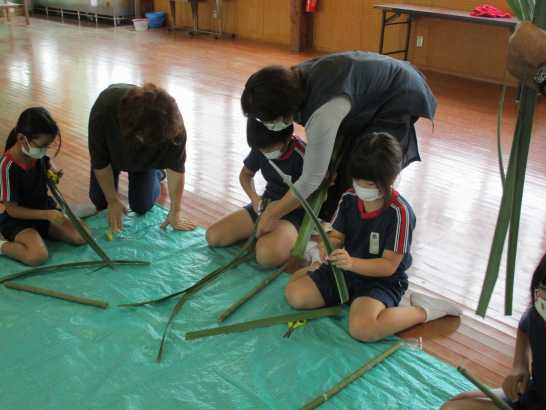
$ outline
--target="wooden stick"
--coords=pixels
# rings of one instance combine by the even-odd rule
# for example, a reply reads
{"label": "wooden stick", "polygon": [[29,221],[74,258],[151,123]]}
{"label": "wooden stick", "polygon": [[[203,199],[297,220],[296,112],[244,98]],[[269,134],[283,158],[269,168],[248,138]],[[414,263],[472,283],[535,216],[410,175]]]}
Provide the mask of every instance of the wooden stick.
{"label": "wooden stick", "polygon": [[298,313],[264,318],[252,321],[244,322],[231,325],[195,331],[186,333],[185,338],[187,340],[192,340],[205,337],[231,333],[243,332],[257,328],[273,326],[279,324],[283,324],[299,320],[309,320],[321,318],[321,317],[336,316],[340,315],[342,311],[342,306],[337,306],[300,312]]}
{"label": "wooden stick", "polygon": [[500,398],[485,385],[468,373],[467,370],[462,367],[458,367],[457,370],[468,380],[473,384],[486,395],[487,395],[498,408],[502,410],[511,410],[510,406]]}
{"label": "wooden stick", "polygon": [[75,303],[92,306],[98,308],[105,309],[109,306],[108,303],[102,301],[84,298],[67,294],[53,290],[26,285],[13,282],[5,282],[4,285],[7,288],[31,293],[63,300],[70,302]]}
{"label": "wooden stick", "polygon": [[405,342],[401,340],[394,344],[388,349],[377,355],[360,368],[344,377],[341,381],[313,400],[302,407],[302,410],[309,410],[314,409],[322,404],[338,393],[343,389],[380,363],[399,349]]}
{"label": "wooden stick", "polygon": [[[69,268],[80,269],[90,267],[103,267],[108,265],[103,261],[86,261],[82,262],[76,262],[63,264],[42,266],[40,267],[28,269],[24,271],[9,274],[0,278],[0,283],[36,274],[50,272],[62,269],[71,269]],[[111,263],[115,265],[132,266],[146,266],[151,263],[144,261],[113,260]]]}
{"label": "wooden stick", "polygon": [[287,265],[287,263],[280,268],[269,275],[255,287],[245,294],[242,298],[235,302],[222,313],[220,315],[218,318],[219,323],[223,322],[244,304],[259,293],[266,287],[282,274]]}

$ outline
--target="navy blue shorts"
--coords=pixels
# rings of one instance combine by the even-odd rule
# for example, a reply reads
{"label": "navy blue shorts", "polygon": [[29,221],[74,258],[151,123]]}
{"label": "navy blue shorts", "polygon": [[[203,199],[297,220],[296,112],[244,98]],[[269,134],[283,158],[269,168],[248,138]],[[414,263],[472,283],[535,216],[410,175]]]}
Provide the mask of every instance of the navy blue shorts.
{"label": "navy blue shorts", "polygon": [[[343,271],[349,293],[350,303],[359,297],[369,297],[377,300],[383,303],[387,308],[397,306],[408,287],[408,283],[407,278],[398,276],[395,278],[388,278],[380,279],[365,277],[349,271]],[[327,264],[323,264],[316,270],[309,273],[310,278],[312,279],[320,292],[327,306],[334,306],[340,304],[339,296],[334,276],[330,266]]]}
{"label": "navy blue shorts", "polygon": [[511,402],[507,397],[503,397],[504,401],[508,403],[513,409],[518,410],[542,410],[546,409],[546,403],[543,402],[540,397],[535,384],[532,379],[530,381],[527,390],[524,394],[520,396],[519,400],[515,402]]}
{"label": "navy blue shorts", "polygon": [[49,230],[50,225],[50,221],[40,220],[24,220],[13,218],[6,214],[2,214],[4,215],[0,215],[0,232],[6,240],[13,242],[18,234],[23,231],[27,229],[33,229],[37,231],[43,239],[47,238]]}
{"label": "navy blue shorts", "polygon": [[[306,212],[301,208],[299,208],[282,217],[281,220],[285,220],[291,223],[295,228],[298,232]],[[247,204],[244,208],[249,214],[253,222],[256,223],[258,216],[251,204]]]}

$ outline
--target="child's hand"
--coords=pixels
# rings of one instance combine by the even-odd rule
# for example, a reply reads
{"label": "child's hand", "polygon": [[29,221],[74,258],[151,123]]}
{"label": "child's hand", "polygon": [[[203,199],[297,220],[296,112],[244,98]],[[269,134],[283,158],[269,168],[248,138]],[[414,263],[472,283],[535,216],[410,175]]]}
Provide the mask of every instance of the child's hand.
{"label": "child's hand", "polygon": [[348,271],[352,270],[353,264],[353,259],[348,253],[345,249],[337,249],[332,252],[328,258],[329,261],[337,267],[344,270],[348,270]]}
{"label": "child's hand", "polygon": [[505,379],[502,386],[504,392],[508,398],[512,401],[517,401],[520,395],[524,393],[527,389],[528,384],[530,375],[529,374],[529,370],[524,368],[514,368],[510,373]]}
{"label": "child's hand", "polygon": [[61,225],[66,221],[66,217],[65,216],[61,211],[57,210],[50,210],[48,211],[47,212],[47,220],[52,223],[57,225]]}
{"label": "child's hand", "polygon": [[321,240],[319,243],[319,249],[320,259],[323,263],[327,258],[327,255],[325,247],[323,242]]}

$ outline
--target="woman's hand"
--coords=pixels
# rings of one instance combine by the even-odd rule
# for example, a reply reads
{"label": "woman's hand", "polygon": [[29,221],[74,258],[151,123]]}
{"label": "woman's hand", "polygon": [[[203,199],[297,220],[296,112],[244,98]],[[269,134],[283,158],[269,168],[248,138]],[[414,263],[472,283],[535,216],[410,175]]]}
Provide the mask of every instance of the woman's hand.
{"label": "woman's hand", "polygon": [[517,401],[520,395],[524,393],[527,389],[528,384],[530,376],[528,369],[524,368],[513,368],[509,375],[505,379],[502,386],[504,392],[508,398],[512,401]]}
{"label": "woman's hand", "polygon": [[182,216],[182,211],[174,211],[171,209],[166,219],[161,225],[161,229],[165,229],[169,226],[172,226],[174,230],[184,231],[188,231],[192,230],[196,228],[196,224]]}
{"label": "woman's hand", "polygon": [[120,232],[123,228],[123,216],[128,212],[127,208],[119,198],[117,198],[108,204],[107,210],[107,214],[108,222],[110,227],[110,231],[114,234]]}
{"label": "woman's hand", "polygon": [[351,271],[353,267],[353,259],[345,249],[336,249],[329,255],[328,259],[332,264],[339,268],[344,270]]}
{"label": "woman's hand", "polygon": [[262,209],[261,210],[262,203],[262,199],[260,196],[256,196],[251,202],[252,206],[254,210],[258,215],[261,213]]}

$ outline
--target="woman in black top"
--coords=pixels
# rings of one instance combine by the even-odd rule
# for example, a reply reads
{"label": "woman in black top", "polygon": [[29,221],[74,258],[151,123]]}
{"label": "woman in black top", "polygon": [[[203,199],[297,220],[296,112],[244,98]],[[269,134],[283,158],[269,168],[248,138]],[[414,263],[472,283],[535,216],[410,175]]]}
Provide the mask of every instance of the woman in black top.
{"label": "woman in black top", "polygon": [[90,197],[98,210],[107,209],[110,228],[114,234],[123,228],[122,215],[128,211],[117,193],[118,180],[121,170],[129,173],[129,205],[134,212],[144,214],[152,208],[160,193],[160,182],[166,175],[171,203],[169,214],[161,227],[165,228],[169,225],[178,230],[191,230],[196,226],[182,216],[181,202],[184,189],[186,133],[181,115],[174,99],[166,91],[151,84],[147,84],[142,87],[126,84],[113,84],[101,93],[92,108],[89,121],[89,149],[91,160]]}

